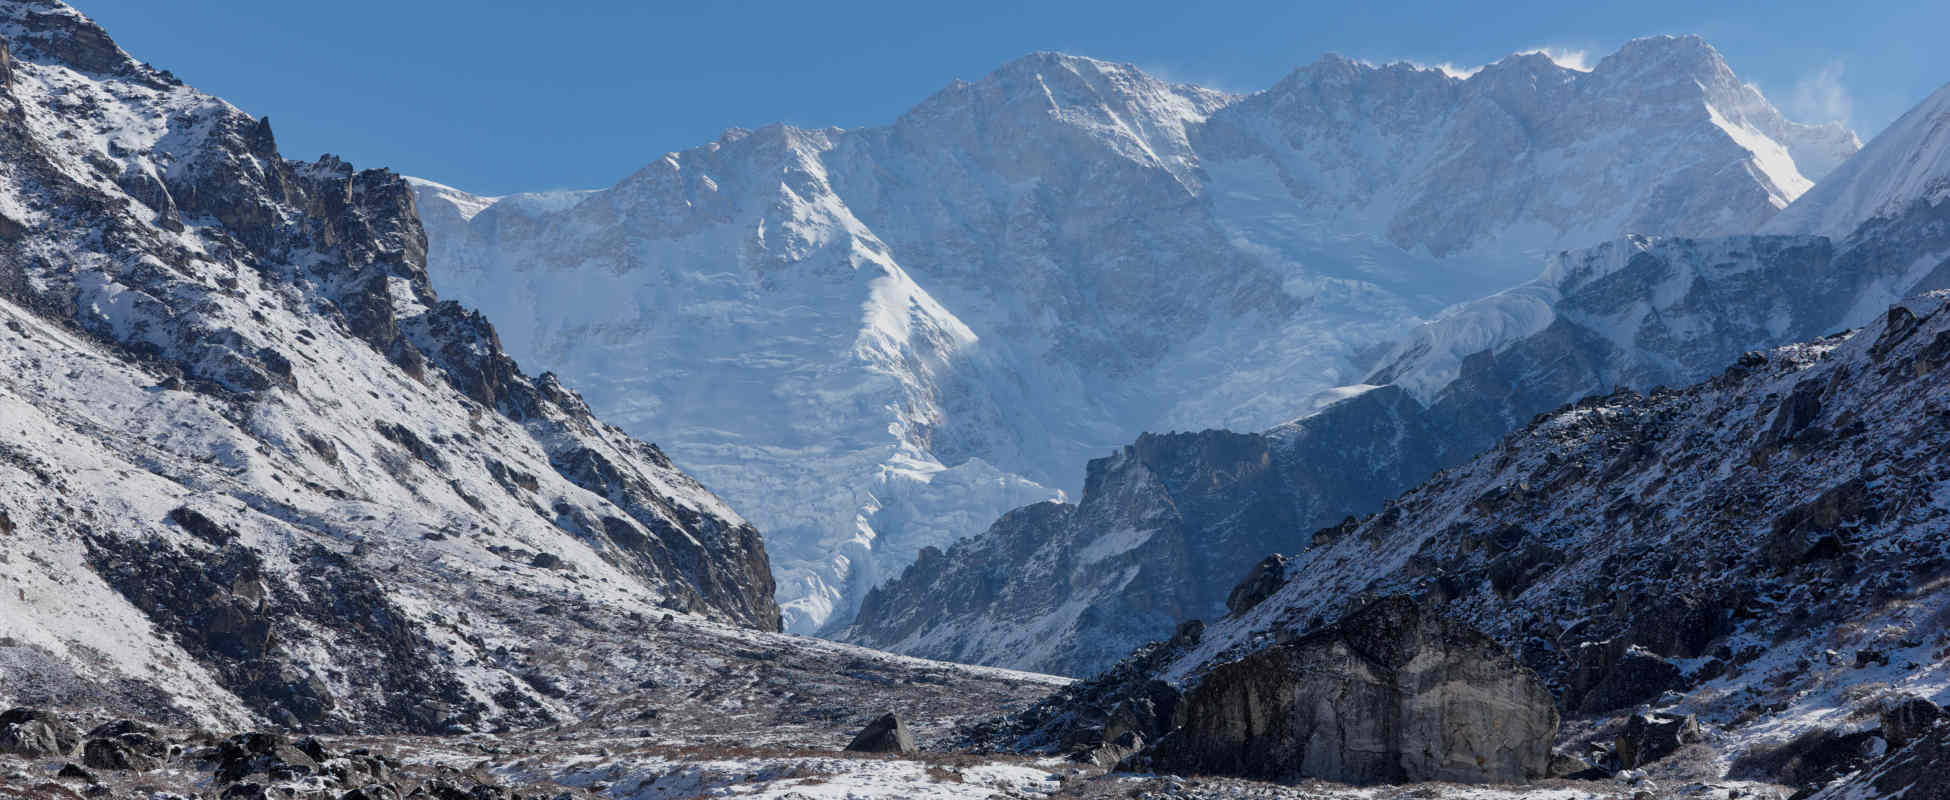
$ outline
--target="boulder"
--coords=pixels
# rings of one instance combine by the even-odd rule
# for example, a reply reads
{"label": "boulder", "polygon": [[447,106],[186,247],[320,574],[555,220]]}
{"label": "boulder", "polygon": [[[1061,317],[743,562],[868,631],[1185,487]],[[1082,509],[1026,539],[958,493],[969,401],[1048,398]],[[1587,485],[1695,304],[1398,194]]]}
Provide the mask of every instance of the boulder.
{"label": "boulder", "polygon": [[83,752],[83,765],[105,770],[146,772],[161,767],[161,757],[150,754],[142,744],[133,744],[117,738],[95,738],[87,740]]}
{"label": "boulder", "polygon": [[1891,749],[1901,748],[1928,731],[1945,717],[1943,710],[1932,702],[1921,697],[1910,697],[1901,701],[1893,703],[1884,708],[1880,715],[1881,734]]}
{"label": "boulder", "polygon": [[1685,745],[1702,741],[1703,735],[1695,717],[1660,713],[1641,713],[1631,717],[1618,737],[1615,750],[1620,769],[1634,769],[1653,762],[1672,754]]}
{"label": "boulder", "polygon": [[1374,602],[1310,634],[1270,646],[1214,668],[1177,703],[1172,730],[1122,766],[1126,768],[1188,774],[1228,775],[1287,782],[1313,778],[1360,784],[1430,781],[1521,783],[1547,777],[1558,718],[1551,694],[1536,675],[1481,632],[1422,609],[1408,598],[1390,597]]}
{"label": "boulder", "polygon": [[1904,800],[1950,800],[1950,781],[1943,776],[1950,775],[1950,724],[1939,724],[1919,733],[1900,749],[1892,748],[1889,753],[1813,795],[1812,800],[1841,800],[1845,798],[1900,798]]}
{"label": "boulder", "polygon": [[1860,771],[1887,752],[1887,743],[1874,731],[1839,729],[1812,729],[1779,746],[1756,748],[1734,760],[1728,767],[1728,778],[1743,780],[1762,780],[1804,789],[1820,788],[1843,776]]}
{"label": "boulder", "polygon": [[1604,780],[1610,778],[1611,773],[1603,768],[1595,765],[1589,760],[1577,755],[1566,753],[1554,753],[1551,757],[1548,771],[1549,777],[1573,780]]}
{"label": "boulder", "polygon": [[320,764],[304,751],[290,743],[284,736],[272,733],[253,732],[232,736],[218,747],[216,777],[220,782],[229,783],[236,782],[250,775],[263,774],[274,780],[285,780],[321,772]]}
{"label": "boulder", "polygon": [[88,784],[97,783],[97,777],[75,763],[67,763],[55,774],[58,779],[79,781]]}
{"label": "boulder", "polygon": [[1226,600],[1226,606],[1232,615],[1243,615],[1277,591],[1287,580],[1287,559],[1284,555],[1274,554],[1268,556],[1252,569],[1242,581],[1232,589]]}
{"label": "boulder", "polygon": [[1146,741],[1155,740],[1170,729],[1180,696],[1179,692],[1168,683],[1154,679],[1149,681],[1137,692],[1119,702],[1107,719],[1102,738],[1107,742],[1114,742],[1129,732]]}
{"label": "boulder", "polygon": [[76,728],[56,714],[40,709],[23,707],[12,709],[0,714],[0,753],[12,754],[30,757],[64,756],[72,753],[81,741],[81,735]]}
{"label": "boulder", "polygon": [[371,784],[353,789],[340,795],[338,800],[399,800],[399,793],[391,787],[384,784]]}
{"label": "boulder", "polygon": [[[98,748],[102,758],[111,761],[121,760],[129,766],[123,767],[90,764],[96,766],[144,771],[158,767],[169,756],[170,748],[159,729],[137,721],[124,719],[107,723],[92,730],[88,735],[91,748]],[[94,742],[113,742],[114,746],[96,746]],[[84,763],[87,763],[87,750],[84,750]],[[128,754],[133,754],[135,758],[127,758]]]}
{"label": "boulder", "polygon": [[262,784],[246,782],[248,783],[236,783],[226,787],[219,795],[220,800],[268,800],[269,795]]}
{"label": "boulder", "polygon": [[1595,715],[1632,707],[1659,697],[1666,691],[1685,686],[1685,677],[1681,669],[1670,661],[1645,648],[1628,644],[1624,638],[1582,644],[1574,652],[1565,690],[1565,704],[1583,713]]}
{"label": "boulder", "polygon": [[911,753],[917,749],[913,736],[904,723],[894,714],[890,712],[869,723],[846,747],[845,751],[881,753]]}

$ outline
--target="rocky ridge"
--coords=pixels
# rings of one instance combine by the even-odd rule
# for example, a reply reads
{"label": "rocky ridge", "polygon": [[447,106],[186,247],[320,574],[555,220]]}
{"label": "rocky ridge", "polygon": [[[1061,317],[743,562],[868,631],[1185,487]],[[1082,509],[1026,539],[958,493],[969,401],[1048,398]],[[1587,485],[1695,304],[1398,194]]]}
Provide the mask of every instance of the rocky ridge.
{"label": "rocky ridge", "polygon": [[484,317],[435,295],[425,271],[425,242],[410,185],[387,170],[360,171],[331,156],[304,163],[279,156],[270,125],[128,57],[93,22],[58,2],[0,2],[0,327],[0,698],[40,704],[107,705],[163,721],[230,725],[264,720],[299,729],[427,732],[525,725],[569,715],[574,704],[542,687],[592,673],[534,673],[526,658],[549,635],[520,632],[534,614],[570,628],[598,608],[647,620],[669,613],[774,631],[779,625],[767,556],[757,531],[656,449],[601,421],[559,380],[522,374]]}
{"label": "rocky ridge", "polygon": [[[1240,664],[1316,632],[1378,596],[1409,596],[1427,612],[1479,628],[1544,678],[1569,721],[1561,750],[1605,774],[1642,779],[1648,766],[1675,781],[1759,780],[1812,791],[1852,773],[1916,775],[1946,766],[1927,747],[1894,755],[1934,726],[1950,693],[1950,645],[1939,622],[1950,607],[1941,577],[1950,566],[1942,458],[1949,429],[1940,424],[1950,376],[1950,294],[1936,293],[1899,304],[1857,331],[1743,357],[1720,376],[1686,389],[1596,396],[1541,416],[1491,450],[1387,503],[1380,512],[1323,530],[1286,559],[1284,584],[1258,602],[1156,647],[1021,720],[1012,733],[1018,746],[1078,749],[1109,741],[1118,706],[1156,702],[1157,693],[1191,693]],[[1661,745],[1648,725],[1679,733]]]}

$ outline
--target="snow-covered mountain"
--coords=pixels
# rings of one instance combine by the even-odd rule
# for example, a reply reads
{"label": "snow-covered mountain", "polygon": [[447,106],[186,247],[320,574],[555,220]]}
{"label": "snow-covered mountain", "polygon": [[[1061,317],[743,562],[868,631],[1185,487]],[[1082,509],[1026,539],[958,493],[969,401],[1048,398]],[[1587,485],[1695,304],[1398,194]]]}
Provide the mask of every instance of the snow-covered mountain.
{"label": "snow-covered mountain", "polygon": [[[871,593],[845,639],[903,652],[1073,674],[1094,673],[1138,643],[1167,636],[1179,620],[1221,615],[1231,580],[1267,554],[1302,548],[1310,532],[1353,514],[1366,514],[1439,469],[1459,464],[1542,411],[1619,386],[1647,389],[1699,381],[1748,350],[1776,346],[1866,322],[1903,297],[1950,286],[1950,207],[1922,192],[1837,240],[1815,235],[1744,235],[1701,239],[1630,237],[1553,256],[1539,278],[1455,308],[1387,347],[1363,382],[1322,395],[1328,405],[1257,435],[1213,430],[1197,434],[1145,435],[1110,458],[1093,461],[1078,505],[1042,504],[1009,513],[984,534],[942,551],[927,551],[902,578]],[[1933,165],[1946,143],[1908,134],[1902,125],[1864,150],[1865,158]],[[1887,181],[1882,175],[1855,176],[1846,168],[1833,175],[1834,192],[1857,192],[1856,181]]]}
{"label": "snow-covered mountain", "polygon": [[274,724],[316,730],[475,730],[556,720],[574,706],[565,691],[616,665],[564,662],[548,651],[578,632],[664,614],[774,631],[780,626],[768,561],[758,531],[649,444],[601,421],[558,379],[521,373],[484,317],[435,295],[424,268],[425,246],[411,186],[387,170],[359,171],[331,156],[300,163],[279,156],[270,125],[127,56],[95,23],[54,0],[0,1],[0,548],[0,703],[100,706],[159,719],[206,724]]}
{"label": "snow-covered mountain", "polygon": [[808,632],[848,623],[866,592],[930,547],[948,547],[1014,506],[1077,492],[1078,466],[1144,431],[1216,425],[1258,430],[1292,417],[1315,393],[1362,380],[1379,348],[1446,307],[1534,277],[1546,254],[1630,233],[1708,235],[1751,232],[1857,148],[1846,129],[1789,123],[1696,37],[1636,40],[1586,73],[1535,56],[1511,56],[1465,79],[1401,64],[1379,67],[1329,57],[1248,98],[1163,82],[1129,66],[1043,52],[1014,61],[973,83],[956,82],[886,126],[848,131],[765,127],[663,158],[599,191],[484,198],[428,182],[417,183],[436,285],[496,319],[511,354],[566,375],[600,412],[655,441],[767,531],[788,628]]}

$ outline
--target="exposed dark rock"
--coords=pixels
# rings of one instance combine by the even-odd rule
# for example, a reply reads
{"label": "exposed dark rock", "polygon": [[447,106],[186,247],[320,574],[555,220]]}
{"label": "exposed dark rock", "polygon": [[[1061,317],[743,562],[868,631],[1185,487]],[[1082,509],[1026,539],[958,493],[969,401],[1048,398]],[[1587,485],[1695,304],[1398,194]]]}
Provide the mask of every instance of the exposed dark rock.
{"label": "exposed dark rock", "polygon": [[1286,558],[1278,553],[1269,556],[1254,567],[1240,583],[1236,585],[1226,599],[1226,606],[1229,612],[1236,615],[1245,613],[1278,590],[1286,582]]}
{"label": "exposed dark rock", "polygon": [[42,709],[22,707],[12,709],[0,714],[0,752],[33,757],[64,756],[72,753],[81,742],[82,737],[77,729],[57,714]]}
{"label": "exposed dark rock", "polygon": [[1880,733],[1892,749],[1901,748],[1927,732],[1945,718],[1943,710],[1932,702],[1922,697],[1909,697],[1886,706],[1880,715]]}
{"label": "exposed dark rock", "polygon": [[847,751],[882,753],[910,753],[917,749],[914,738],[906,726],[895,714],[890,712],[878,718],[862,729],[846,747]]}
{"label": "exposed dark rock", "polygon": [[1672,754],[1685,745],[1701,741],[1704,735],[1694,717],[1659,713],[1633,714],[1616,740],[1615,751],[1621,769],[1633,769],[1652,763]]}
{"label": "exposed dark rock", "polygon": [[1858,772],[1812,795],[1813,800],[1843,800],[1847,798],[1900,798],[1904,800],[1950,800],[1950,755],[1950,724],[1937,724],[1899,748],[1892,746],[1887,755],[1865,766]]}
{"label": "exposed dark rock", "polygon": [[282,734],[254,732],[231,736],[218,747],[216,777],[222,782],[237,782],[248,776],[263,774],[274,780],[285,780],[306,775],[316,774],[321,771],[319,762],[302,749],[290,743]]}
{"label": "exposed dark rock", "polygon": [[253,782],[244,782],[242,783],[235,783],[225,787],[219,795],[220,800],[268,800],[271,796],[262,784]]}
{"label": "exposed dark rock", "polygon": [[96,776],[77,764],[71,763],[66,763],[56,772],[56,777],[65,780],[73,780],[91,784],[97,782]]}
{"label": "exposed dark rock", "polygon": [[175,508],[168,513],[167,519],[186,531],[211,544],[220,547],[229,543],[237,538],[236,533],[217,523],[198,511],[185,506]]}
{"label": "exposed dark rock", "polygon": [[1658,697],[1666,691],[1684,686],[1685,678],[1678,666],[1642,648],[1629,645],[1625,638],[1587,644],[1577,649],[1564,693],[1564,702],[1569,707],[1588,714],[1598,714],[1631,707]]}
{"label": "exposed dark rock", "polygon": [[1421,610],[1409,599],[1397,597],[1378,601],[1321,630],[1213,668],[1177,705],[1174,729],[1127,763],[1130,767],[1191,774],[1222,774],[1281,781],[1316,778],[1362,784],[1436,780],[1517,783],[1545,778],[1558,719],[1551,696],[1538,677],[1483,634]]}
{"label": "exposed dark rock", "polygon": [[400,796],[397,790],[385,784],[374,783],[350,790],[339,796],[338,800],[399,800]]}
{"label": "exposed dark rock", "polygon": [[161,766],[161,759],[144,751],[141,743],[131,743],[122,738],[97,738],[88,740],[83,749],[83,765],[104,770],[144,772],[156,769]]}
{"label": "exposed dark rock", "polygon": [[1846,774],[1860,770],[1873,760],[1880,737],[1875,731],[1847,732],[1815,728],[1778,747],[1757,749],[1738,758],[1729,766],[1728,777],[1755,780],[1768,780],[1803,789],[1817,789]]}
{"label": "exposed dark rock", "polygon": [[1772,536],[1766,544],[1765,557],[1777,570],[1784,570],[1813,561],[1835,558],[1847,549],[1846,528],[1880,522],[1883,507],[1866,481],[1858,477],[1824,492],[1814,501],[1791,509],[1776,520]]}
{"label": "exposed dark rock", "polygon": [[[1455,380],[1422,403],[1387,385],[1255,437],[1218,431],[1145,437],[1119,456],[1092,464],[1074,514],[1045,516],[1033,530],[1012,517],[949,550],[947,560],[876,590],[897,600],[865,607],[843,639],[915,653],[1084,675],[1108,662],[1106,655],[1021,663],[954,632],[1044,626],[1051,609],[1083,607],[1115,609],[1077,622],[1087,638],[1161,639],[1171,622],[1151,616],[1159,606],[1183,609],[1178,618],[1218,616],[1205,572],[1208,564],[1228,567],[1224,587],[1269,552],[1287,552],[1301,570],[1317,573],[1305,551],[1294,552],[1292,530],[1317,530],[1305,543],[1324,551],[1354,531],[1380,539],[1389,498],[1496,445],[1500,438],[1569,398],[1592,395],[1578,407],[1625,411],[1604,443],[1539,472],[1525,487],[1514,474],[1478,493],[1469,515],[1484,539],[1480,550],[1437,545],[1409,564],[1429,581],[1416,594],[1468,602],[1481,614],[1470,595],[1486,587],[1500,604],[1564,606],[1562,597],[1532,596],[1540,584],[1554,594],[1603,590],[1547,579],[1590,555],[1555,541],[1560,534],[1529,512],[1550,506],[1553,490],[1654,472],[1685,471],[1703,451],[1639,412],[1657,404],[1609,393],[1616,387],[1680,385],[1711,378],[1724,388],[1780,373],[1778,359],[1752,350],[1816,338],[1855,323],[1859,297],[1881,296],[1880,282],[1894,279],[1891,266],[1950,245],[1939,215],[1903,222],[1900,243],[1864,238],[1842,245],[1822,237],[1751,237],[1735,241],[1631,240],[1564,256],[1565,293],[1549,326],[1527,338],[1462,358]],[[1822,421],[1840,414],[1826,375],[1758,410],[1738,438],[1762,451],[1831,447],[1845,425],[1828,432]],[[1126,567],[1143,570],[1139,580],[1098,584],[1086,572],[1049,570],[1108,530],[1158,530]],[[1656,620],[1672,608],[1555,608],[1547,616],[1604,613],[1591,635],[1524,655],[1556,685],[1563,685],[1577,644],[1620,637],[1638,619]],[[1779,551],[1782,563],[1825,560],[1846,537],[1833,530],[1788,522]],[[1602,507],[1606,525],[1637,539],[1659,519],[1634,496],[1616,495]],[[1412,374],[1425,351],[1407,345],[1362,382],[1381,385]],[[1636,326],[1628,349],[1597,332],[1626,319]],[[1514,649],[1525,648],[1530,636],[1477,623]],[[1806,501],[1776,497],[1750,508],[1775,510]],[[1680,658],[1658,643],[1630,640],[1661,656]],[[1351,513],[1377,515],[1352,526],[1334,524]],[[1680,297],[1660,288],[1691,274]],[[1717,614],[1733,608],[1707,598],[1700,610]],[[1177,550],[1185,540],[1200,548],[1194,558]],[[1738,549],[1750,555],[1767,549],[1745,542]]]}

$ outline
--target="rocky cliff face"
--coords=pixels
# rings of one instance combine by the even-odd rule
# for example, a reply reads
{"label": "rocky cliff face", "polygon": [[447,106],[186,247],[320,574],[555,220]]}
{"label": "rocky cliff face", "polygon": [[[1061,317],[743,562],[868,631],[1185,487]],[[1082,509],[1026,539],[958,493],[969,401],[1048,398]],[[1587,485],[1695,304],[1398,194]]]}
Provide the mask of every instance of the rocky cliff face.
{"label": "rocky cliff face", "polygon": [[546,683],[577,680],[573,669],[551,678],[525,661],[535,642],[516,634],[527,614],[573,616],[593,605],[645,614],[674,612],[770,631],[780,626],[767,556],[757,531],[656,449],[601,421],[555,377],[522,374],[485,318],[433,293],[413,190],[384,170],[359,171],[329,155],[310,163],[281,158],[269,125],[129,58],[91,21],[56,1],[22,0],[0,7],[0,294],[0,686],[16,701],[111,705],[189,721],[267,720],[310,729],[475,730],[549,720],[569,707]]}
{"label": "rocky cliff face", "polygon": [[418,190],[438,286],[496,319],[512,353],[567,375],[605,415],[660,443],[766,529],[780,576],[780,601],[793,631],[836,630],[868,594],[930,547],[944,551],[1014,507],[1083,489],[1078,467],[1146,431],[1216,426],[1256,431],[1292,418],[1316,392],[1362,380],[1379,348],[1444,308],[1535,276],[1544,254],[1628,234],[1748,233],[1856,148],[1852,133],[1786,122],[1697,38],[1637,41],[1587,73],[1516,55],[1465,80],[1404,65],[1374,67],[1328,58],[1249,98],[1160,81],[1132,67],[1043,52],[946,88],[886,126],[849,131],[768,127],[667,156],[602,191],[485,198],[429,183]]}
{"label": "rocky cliff face", "polygon": [[1484,634],[1419,609],[1413,601],[1400,597],[1380,600],[1323,629],[1212,668],[1176,706],[1172,729],[1127,762],[1128,767],[1189,774],[1230,774],[1288,783],[1313,778],[1356,784],[1438,781],[1514,784],[1545,778],[1559,721],[1552,697],[1541,681]]}

